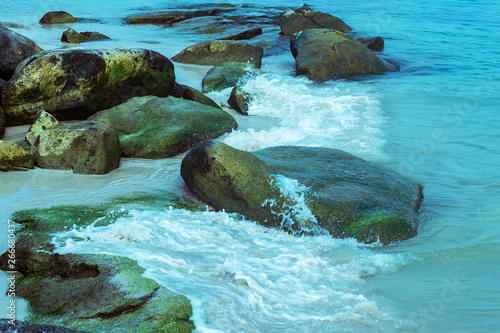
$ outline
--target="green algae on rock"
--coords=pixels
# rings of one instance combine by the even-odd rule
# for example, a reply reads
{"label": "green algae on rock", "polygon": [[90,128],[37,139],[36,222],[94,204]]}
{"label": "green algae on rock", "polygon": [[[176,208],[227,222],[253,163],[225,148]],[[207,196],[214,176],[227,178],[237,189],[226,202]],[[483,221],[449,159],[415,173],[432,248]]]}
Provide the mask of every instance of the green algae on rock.
{"label": "green algae on rock", "polygon": [[115,106],[135,96],[154,95],[164,97],[170,95],[173,90],[175,83],[174,66],[168,58],[152,50],[140,49],[107,49],[103,50],[83,49],[68,49],[42,52],[27,59],[19,65],[13,77],[2,89],[2,98],[8,126],[30,124],[38,111],[42,109],[54,115],[60,120],[81,120],[98,111]]}
{"label": "green algae on rock", "polygon": [[235,86],[241,78],[250,73],[250,71],[236,66],[217,66],[212,68],[207,72],[202,81],[202,88],[203,92],[220,91]]}
{"label": "green algae on rock", "polygon": [[89,120],[103,123],[113,129],[119,136],[122,155],[129,157],[138,157],[155,159],[160,158],[170,157],[186,151],[199,142],[219,136],[236,128],[237,124],[231,115],[220,109],[188,100],[173,97],[161,98],[152,96],[134,98],[127,102],[108,110],[102,111],[89,118]]}
{"label": "green algae on rock", "polygon": [[210,98],[205,95],[201,92],[194,88],[186,85],[180,85],[180,89],[182,90],[181,97],[184,99],[193,101],[202,104],[209,106],[214,107],[221,109],[221,106],[220,106]]}
{"label": "green algae on rock", "polygon": [[296,63],[296,71],[297,75],[304,75],[311,80],[323,82],[328,80],[337,79],[348,78],[359,75],[377,74],[382,74],[389,71],[398,71],[397,67],[384,61],[375,55],[375,54],[359,41],[339,31],[326,29],[308,29],[293,35],[290,42],[292,55],[294,56]]}
{"label": "green algae on rock", "polygon": [[34,161],[32,155],[27,151],[22,148],[16,143],[0,140],[0,171],[14,171],[18,170],[22,171],[26,171],[34,168]]}
{"label": "green algae on rock", "polygon": [[70,28],[65,31],[64,31],[62,36],[61,39],[62,42],[73,43],[78,43],[94,41],[111,39],[109,37],[98,32],[85,32],[79,33],[73,29],[71,28]]}
{"label": "green algae on rock", "polygon": [[[198,145],[187,154],[181,165],[181,174],[188,187],[208,203],[219,209],[239,213],[264,225],[283,228],[289,227],[294,232],[305,227],[307,233],[321,233],[321,229],[326,230],[333,237],[340,238],[353,237],[362,242],[370,243],[379,240],[384,244],[404,240],[415,236],[417,232],[416,215],[423,197],[421,185],[389,169],[363,160],[342,151],[328,148],[278,147],[263,149],[250,153],[235,149],[222,143],[208,141]],[[304,219],[293,206],[294,200],[293,196],[284,192],[276,180],[280,176],[287,177],[306,190],[301,190],[304,201],[311,213]],[[302,218],[302,222],[295,219]]]}
{"label": "green algae on rock", "polygon": [[50,11],[52,12],[48,12],[40,19],[39,23],[42,24],[53,24],[70,23],[77,22],[81,20],[74,17],[70,14],[64,11]]}
{"label": "green algae on rock", "polygon": [[[16,254],[16,270],[18,274],[16,281],[16,291],[18,295],[30,301],[30,307],[26,321],[33,324],[45,324],[58,325],[88,332],[191,332],[195,327],[189,319],[192,314],[190,302],[185,296],[177,294],[149,279],[142,276],[144,270],[135,261],[122,257],[99,254],[58,254],[52,241],[54,236],[70,227],[102,226],[111,224],[119,218],[128,217],[128,210],[123,208],[124,204],[129,209],[164,208],[170,206],[192,210],[199,210],[198,206],[188,202],[169,192],[163,191],[141,192],[127,196],[119,197],[97,205],[59,206],[26,210],[15,213],[12,220],[26,227],[17,231]],[[0,269],[12,271],[8,265],[8,251],[0,257]]]}

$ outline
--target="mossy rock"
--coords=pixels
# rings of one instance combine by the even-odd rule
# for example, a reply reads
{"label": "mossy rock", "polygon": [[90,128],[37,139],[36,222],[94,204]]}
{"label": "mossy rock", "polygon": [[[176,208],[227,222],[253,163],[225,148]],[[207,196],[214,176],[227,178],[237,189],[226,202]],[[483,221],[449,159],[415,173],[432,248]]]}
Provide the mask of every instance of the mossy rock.
{"label": "mossy rock", "polygon": [[64,11],[50,11],[52,12],[48,12],[40,19],[39,23],[42,24],[53,24],[70,23],[77,22],[81,20],[74,17],[70,14]]}
{"label": "mossy rock", "polygon": [[297,75],[304,75],[311,80],[322,82],[329,80],[336,79],[348,78],[360,75],[379,75],[389,71],[398,71],[397,67],[384,61],[375,55],[375,54],[359,41],[339,31],[326,29],[308,29],[300,32],[292,36],[291,41],[291,50],[296,62],[296,71]]}
{"label": "mossy rock", "polygon": [[25,171],[34,168],[34,161],[32,156],[29,152],[22,148],[16,143],[0,140],[0,171]]}
{"label": "mossy rock", "polygon": [[181,97],[184,99],[193,101],[198,103],[217,108],[221,109],[221,107],[210,98],[205,95],[201,92],[194,88],[186,85],[180,85],[182,92]]}
{"label": "mossy rock", "polygon": [[290,9],[280,14],[280,20],[279,24],[283,35],[292,35],[303,30],[310,29],[318,29],[322,28],[329,29],[334,29],[345,33],[353,30],[346,23],[339,18],[326,13],[313,10],[305,6],[297,9]]}
{"label": "mossy rock", "polygon": [[2,107],[0,105],[0,139],[2,138],[5,132],[6,124],[6,119],[5,114]]}
{"label": "mossy rock", "polygon": [[[416,215],[423,199],[422,186],[410,179],[384,167],[368,162],[342,151],[328,148],[282,147],[267,148],[250,153],[235,149],[224,144],[215,142],[205,142],[192,149],[183,160],[181,167],[181,174],[187,185],[200,197],[218,209],[239,213],[264,225],[287,229],[293,232],[320,233],[325,230],[333,237],[340,238],[353,237],[362,242],[370,243],[378,240],[386,244],[414,237],[417,233]],[[302,202],[276,181],[281,176],[300,185],[300,190],[294,189],[295,193],[300,192]],[[309,215],[298,212],[299,203],[304,203],[310,211]]]}
{"label": "mossy rock", "polygon": [[157,159],[174,156],[186,151],[199,142],[219,136],[236,128],[237,124],[232,116],[219,108],[209,106],[192,101],[173,97],[161,98],[149,96],[132,99],[128,102],[111,109],[97,113],[89,119],[93,121],[100,122],[113,129],[119,136],[122,155],[129,157],[136,157]]}
{"label": "mossy rock", "polygon": [[30,57],[18,66],[14,76],[5,86],[2,90],[2,99],[8,126],[27,124],[31,124],[37,112],[42,109],[52,114],[60,120],[82,120],[97,112],[122,103],[135,96],[153,95],[165,97],[172,93],[175,83],[174,67],[168,58],[152,50],[140,49],[70,49],[43,52]]}
{"label": "mossy rock", "polygon": [[247,70],[236,66],[217,66],[212,68],[207,72],[202,81],[202,88],[203,92],[220,91],[235,86],[241,78],[250,73],[251,72]]}
{"label": "mossy rock", "polygon": [[249,104],[252,100],[251,95],[244,91],[240,85],[235,85],[230,94],[230,96],[228,100],[228,104],[235,110],[240,113],[244,115],[248,115],[248,112]]}
{"label": "mossy rock", "polygon": [[106,40],[110,39],[109,37],[98,32],[85,32],[79,33],[70,27],[68,30],[64,31],[62,36],[61,39],[62,42],[73,43],[80,43],[94,41],[102,40]]}
{"label": "mossy rock", "polygon": [[[30,301],[29,313],[24,320],[32,324],[51,324],[91,332],[190,332],[195,328],[190,318],[192,310],[189,300],[185,296],[174,293],[150,279],[143,277],[144,270],[133,260],[123,257],[100,254],[56,254],[51,240],[55,234],[73,227],[85,227],[93,223],[97,226],[109,225],[119,218],[128,216],[128,210],[122,209],[124,204],[130,209],[164,208],[169,206],[198,210],[198,206],[185,201],[169,192],[155,191],[134,194],[122,197],[118,197],[98,205],[62,206],[25,210],[14,214],[11,219],[26,227],[17,231],[16,254],[16,294]],[[11,271],[6,251],[0,258],[0,269]]]}
{"label": "mossy rock", "polygon": [[226,40],[210,40],[199,44],[193,45],[183,50],[172,58],[173,61],[184,63],[189,63],[201,65],[210,65],[214,66],[231,65],[235,66],[260,68],[263,55],[263,49],[260,47],[251,45],[240,41]]}

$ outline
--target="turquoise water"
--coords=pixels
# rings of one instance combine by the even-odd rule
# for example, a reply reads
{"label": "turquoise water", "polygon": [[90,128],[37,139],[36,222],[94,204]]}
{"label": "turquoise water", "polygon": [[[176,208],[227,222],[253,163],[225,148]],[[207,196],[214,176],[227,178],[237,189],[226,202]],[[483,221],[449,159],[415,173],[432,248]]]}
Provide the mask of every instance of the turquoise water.
{"label": "turquoise water", "polygon": [[[425,199],[420,216],[419,235],[411,240],[389,246],[364,246],[348,240],[299,239],[277,232],[270,233],[248,221],[236,221],[226,214],[210,213],[188,216],[183,212],[138,212],[134,221],[121,221],[112,229],[75,231],[75,237],[90,238],[92,243],[78,242],[61,245],[61,251],[96,251],[128,255],[147,267],[149,276],[190,297],[195,307],[195,321],[200,331],[243,332],[378,332],[496,332],[500,323],[500,134],[498,130],[500,105],[500,4],[494,1],[345,1],[308,3],[314,8],[341,17],[361,35],[385,37],[385,55],[401,63],[401,72],[355,80],[315,84],[293,75],[293,60],[288,52],[263,60],[263,75],[247,83],[246,88],[255,98],[249,110],[251,117],[237,117],[241,129],[221,139],[233,146],[248,150],[283,144],[340,148],[408,175],[425,186]],[[31,38],[45,49],[64,47],[59,41],[63,28],[42,28],[36,23],[46,11],[64,9],[78,17],[96,18],[103,21],[74,24],[78,31],[97,30],[113,37],[114,41],[88,44],[89,48],[127,46],[152,48],[170,57],[183,48],[206,37],[171,33],[158,26],[124,26],[120,19],[138,11],[162,9],[173,5],[171,1],[104,1],[73,2],[12,0],[0,9],[0,22],[21,23],[15,30]],[[92,202],[136,189],[139,181],[146,188],[160,188],[166,183],[182,194],[189,193],[177,173],[178,159],[167,161],[124,161],[121,168],[104,177],[75,176],[70,173],[37,170],[21,174],[1,174],[2,194],[0,201],[3,220],[16,209],[64,202]],[[198,86],[206,68],[177,65],[179,80]],[[300,7],[302,2],[270,0],[253,5]],[[135,230],[126,247],[120,239],[127,230]],[[228,91],[210,96],[222,100],[227,99]],[[161,238],[161,233],[177,235]],[[171,246],[172,253],[160,249]]]}

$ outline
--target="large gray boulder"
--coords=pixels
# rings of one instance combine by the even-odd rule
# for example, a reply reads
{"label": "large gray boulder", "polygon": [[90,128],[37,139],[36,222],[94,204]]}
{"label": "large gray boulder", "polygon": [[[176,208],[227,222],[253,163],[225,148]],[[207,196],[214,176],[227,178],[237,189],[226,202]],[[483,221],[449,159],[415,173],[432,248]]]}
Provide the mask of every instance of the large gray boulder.
{"label": "large gray boulder", "polygon": [[152,96],[134,98],[127,102],[113,108],[97,113],[88,119],[96,122],[100,122],[113,129],[119,137],[122,155],[128,157],[152,158],[153,159],[171,157],[186,151],[201,141],[217,137],[236,128],[237,124],[233,117],[221,109],[188,100],[173,97],[161,98]]}
{"label": "large gray boulder", "polygon": [[282,147],[267,148],[250,153],[235,149],[222,143],[208,141],[195,146],[185,157],[181,166],[181,175],[188,186],[204,200],[218,209],[239,213],[266,226],[277,227],[299,233],[321,234],[327,232],[334,238],[353,237],[362,242],[370,243],[379,240],[384,244],[409,239],[417,234],[416,214],[422,201],[422,186],[410,179],[384,167],[368,162],[342,151],[328,148]]}
{"label": "large gray boulder", "polygon": [[27,59],[20,64],[11,80],[2,89],[3,104],[8,126],[26,124],[31,124],[37,112],[42,109],[54,115],[60,120],[85,119],[95,112],[112,107],[126,101],[131,97],[148,95],[167,96],[173,91],[175,81],[174,66],[168,58],[152,50],[140,49],[68,49],[42,52]]}
{"label": "large gray boulder", "polygon": [[202,43],[193,45],[183,50],[172,58],[173,61],[184,63],[189,63],[201,65],[210,65],[215,66],[230,65],[244,67],[250,66],[251,67],[260,68],[263,55],[263,49],[260,47],[251,45],[240,41],[226,40],[210,40]]}
{"label": "large gray boulder", "polygon": [[63,125],[55,128],[46,130],[40,133],[32,146],[31,152],[37,166],[42,168],[66,170],[73,170],[74,173],[81,174],[105,174],[118,167],[120,159],[120,147],[117,135],[110,129],[103,124],[98,122],[84,121],[76,123]]}
{"label": "large gray boulder", "polygon": [[9,80],[14,73],[17,66],[25,59],[33,55],[43,51],[40,47],[31,40],[1,25],[0,26],[0,78],[2,79]]}
{"label": "large gray boulder", "polygon": [[313,10],[304,6],[297,9],[290,9],[281,13],[280,16],[280,20],[279,24],[283,35],[292,35],[303,30],[310,29],[317,29],[321,28],[330,29],[334,29],[345,33],[353,29],[339,18],[326,13]]}
{"label": "large gray boulder", "polygon": [[378,57],[364,45],[357,40],[343,33],[336,30],[324,29],[310,29],[299,32],[291,37],[291,50],[296,62],[296,71],[298,75],[304,75],[312,80],[323,82],[329,80],[343,78],[348,78],[359,75],[376,74],[382,74],[388,71],[398,71],[396,67],[384,61]]}
{"label": "large gray boulder", "polygon": [[16,143],[0,140],[0,171],[17,171],[15,170],[25,171],[34,168],[34,162],[33,158],[29,152],[25,150]]}

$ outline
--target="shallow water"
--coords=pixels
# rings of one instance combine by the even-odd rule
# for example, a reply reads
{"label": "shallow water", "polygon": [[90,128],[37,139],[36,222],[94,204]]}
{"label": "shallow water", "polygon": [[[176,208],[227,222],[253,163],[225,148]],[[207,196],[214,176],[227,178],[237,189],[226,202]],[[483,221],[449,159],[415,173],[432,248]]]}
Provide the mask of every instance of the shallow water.
{"label": "shallow water", "polygon": [[[294,61],[288,51],[263,58],[262,74],[248,79],[245,88],[253,97],[248,118],[234,114],[240,126],[238,130],[219,139],[235,147],[250,150],[276,145],[300,145],[338,148],[406,174],[424,185],[425,200],[419,218],[419,235],[412,239],[388,246],[358,244],[351,240],[337,240],[322,236],[297,238],[221,212],[193,213],[179,210],[141,211],[108,227],[71,231],[75,241],[61,245],[60,251],[90,251],[127,255],[148,269],[145,275],[192,299],[195,311],[194,319],[198,332],[316,332],[325,331],[354,332],[495,332],[500,324],[500,229],[499,134],[494,125],[499,124],[500,50],[500,5],[494,1],[451,0],[438,2],[422,1],[375,1],[355,3],[349,1],[315,2],[313,7],[341,17],[361,35],[385,37],[384,55],[397,60],[402,65],[399,73],[318,84],[293,75]],[[29,172],[0,174],[0,215],[3,223],[14,210],[63,203],[93,203],[140,189],[171,189],[184,196],[191,197],[178,172],[182,155],[173,159],[157,160],[123,160],[120,168],[105,176],[82,176],[63,171],[35,170]],[[71,24],[78,31],[98,31],[112,37],[111,41],[89,43],[78,47],[141,47],[154,49],[169,57],[208,36],[190,34],[180,28],[124,25],[120,19],[137,12],[173,7],[170,1],[153,0],[144,6],[141,1],[89,1],[85,5],[74,2],[12,0],[0,9],[0,22],[21,24],[15,30],[33,39],[44,49],[67,47],[58,40],[66,27],[41,27],[37,22],[46,11],[64,9],[78,17],[96,18],[101,21]],[[210,67],[175,64],[178,81],[201,89],[201,79]],[[271,0],[253,5],[300,7],[303,3]],[[226,102],[230,90],[208,95],[218,101]],[[7,138],[22,137],[23,127],[7,131]]]}

